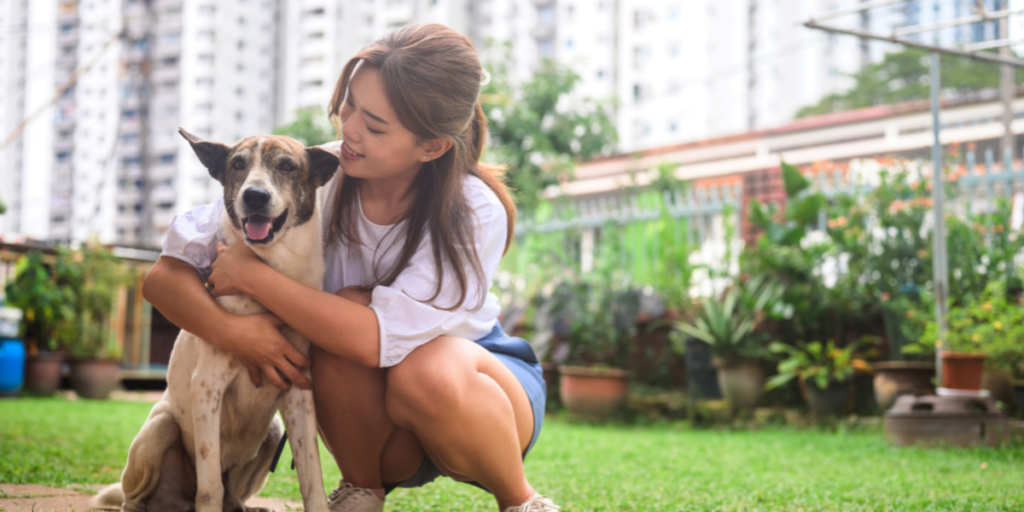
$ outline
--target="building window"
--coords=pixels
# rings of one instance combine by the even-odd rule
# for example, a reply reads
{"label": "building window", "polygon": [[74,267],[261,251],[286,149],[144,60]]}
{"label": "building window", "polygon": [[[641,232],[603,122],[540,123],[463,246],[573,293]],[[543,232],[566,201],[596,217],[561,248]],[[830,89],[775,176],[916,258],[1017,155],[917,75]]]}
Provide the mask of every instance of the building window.
{"label": "building window", "polygon": [[678,128],[678,124],[676,120],[670,120],[668,123],[668,131],[673,134],[677,132]]}
{"label": "building window", "polygon": [[174,164],[176,160],[176,154],[170,153],[172,154],[163,154],[159,156],[159,163],[165,165],[170,164]]}
{"label": "building window", "polygon": [[553,55],[553,44],[551,40],[543,40],[538,42],[538,54],[543,57],[549,57]]}
{"label": "building window", "polygon": [[555,12],[554,7],[550,6],[538,8],[538,22],[542,24],[555,24]]}
{"label": "building window", "polygon": [[679,19],[681,10],[679,4],[673,4],[668,6],[667,13],[667,21],[674,21]]}
{"label": "building window", "polygon": [[572,38],[568,38],[570,39],[567,39],[565,44],[567,49],[571,49],[570,50],[574,47],[574,41]]}
{"label": "building window", "polygon": [[[137,156],[127,157],[122,158],[122,165],[125,167],[136,166],[141,164],[141,158]],[[121,188],[124,188],[124,184],[122,179]]]}
{"label": "building window", "polygon": [[668,55],[670,59],[675,60],[679,58],[681,54],[681,46],[678,42],[670,43],[668,50]]}

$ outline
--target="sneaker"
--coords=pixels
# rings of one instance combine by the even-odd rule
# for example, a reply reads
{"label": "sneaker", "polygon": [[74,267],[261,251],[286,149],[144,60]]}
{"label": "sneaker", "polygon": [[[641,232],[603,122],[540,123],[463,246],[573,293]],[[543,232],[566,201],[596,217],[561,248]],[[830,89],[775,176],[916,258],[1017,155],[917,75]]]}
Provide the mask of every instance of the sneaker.
{"label": "sneaker", "polygon": [[338,488],[334,489],[328,497],[329,512],[383,512],[384,506],[384,502],[377,497],[371,490],[363,488],[356,487],[349,483],[342,481]]}
{"label": "sneaker", "polygon": [[553,512],[557,511],[561,508],[556,505],[548,498],[538,494],[536,494],[522,505],[507,508],[502,512]]}

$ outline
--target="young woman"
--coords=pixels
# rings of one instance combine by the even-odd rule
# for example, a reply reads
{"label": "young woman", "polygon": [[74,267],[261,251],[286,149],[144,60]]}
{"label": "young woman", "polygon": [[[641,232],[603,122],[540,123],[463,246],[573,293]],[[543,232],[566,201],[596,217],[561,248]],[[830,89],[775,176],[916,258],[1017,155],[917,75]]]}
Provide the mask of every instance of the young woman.
{"label": "young woman", "polygon": [[[442,474],[492,491],[500,510],[520,512],[558,510],[550,500],[536,493],[524,476],[522,460],[537,440],[543,419],[545,390],[536,356],[526,341],[506,336],[497,322],[500,307],[488,288],[513,232],[515,209],[497,170],[480,163],[487,123],[478,100],[483,71],[470,41],[440,24],[398,28],[366,47],[345,66],[328,110],[341,121],[343,142],[337,143],[344,175],[322,188],[327,269],[323,292],[301,285],[262,263],[244,243],[228,247],[217,241],[216,229],[223,206],[220,202],[174,219],[162,255],[145,280],[144,296],[177,325],[237,355],[248,364],[258,386],[262,375],[282,389],[291,384],[313,388],[320,432],[344,476],[329,499],[332,512],[382,511],[385,494],[394,488],[422,486]],[[202,284],[206,274],[214,296],[246,292],[274,314],[235,317],[221,308]],[[293,327],[313,342],[311,383],[296,368],[311,364],[279,332],[282,323]]]}

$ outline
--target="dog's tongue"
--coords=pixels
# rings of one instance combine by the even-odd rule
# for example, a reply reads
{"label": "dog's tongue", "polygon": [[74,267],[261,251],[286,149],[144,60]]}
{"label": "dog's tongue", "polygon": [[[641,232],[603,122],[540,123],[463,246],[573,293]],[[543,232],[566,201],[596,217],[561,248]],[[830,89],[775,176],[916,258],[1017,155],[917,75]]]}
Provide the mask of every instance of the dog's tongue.
{"label": "dog's tongue", "polygon": [[251,216],[246,223],[246,235],[250,240],[257,241],[267,238],[271,227],[271,219],[260,216]]}

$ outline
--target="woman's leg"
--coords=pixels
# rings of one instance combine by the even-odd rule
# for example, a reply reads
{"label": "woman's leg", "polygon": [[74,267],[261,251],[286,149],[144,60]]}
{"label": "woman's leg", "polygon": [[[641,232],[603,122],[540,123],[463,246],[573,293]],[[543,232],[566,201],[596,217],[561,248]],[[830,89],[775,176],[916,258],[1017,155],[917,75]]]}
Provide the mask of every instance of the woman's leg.
{"label": "woman's leg", "polygon": [[317,419],[321,435],[339,467],[345,481],[357,487],[382,490],[384,483],[400,482],[412,476],[422,463],[424,452],[411,432],[395,425],[388,416],[384,407],[386,369],[368,368],[322,350],[312,345],[312,380]]}
{"label": "woman's leg", "polygon": [[443,336],[415,349],[403,362],[388,370],[385,395],[388,416],[400,427],[411,431],[443,472],[457,479],[470,479],[480,483],[494,494],[501,509],[525,503],[535,493],[523,474],[522,454],[532,438],[534,425],[532,408],[524,389],[510,370],[493,355],[475,343],[461,338]]}

